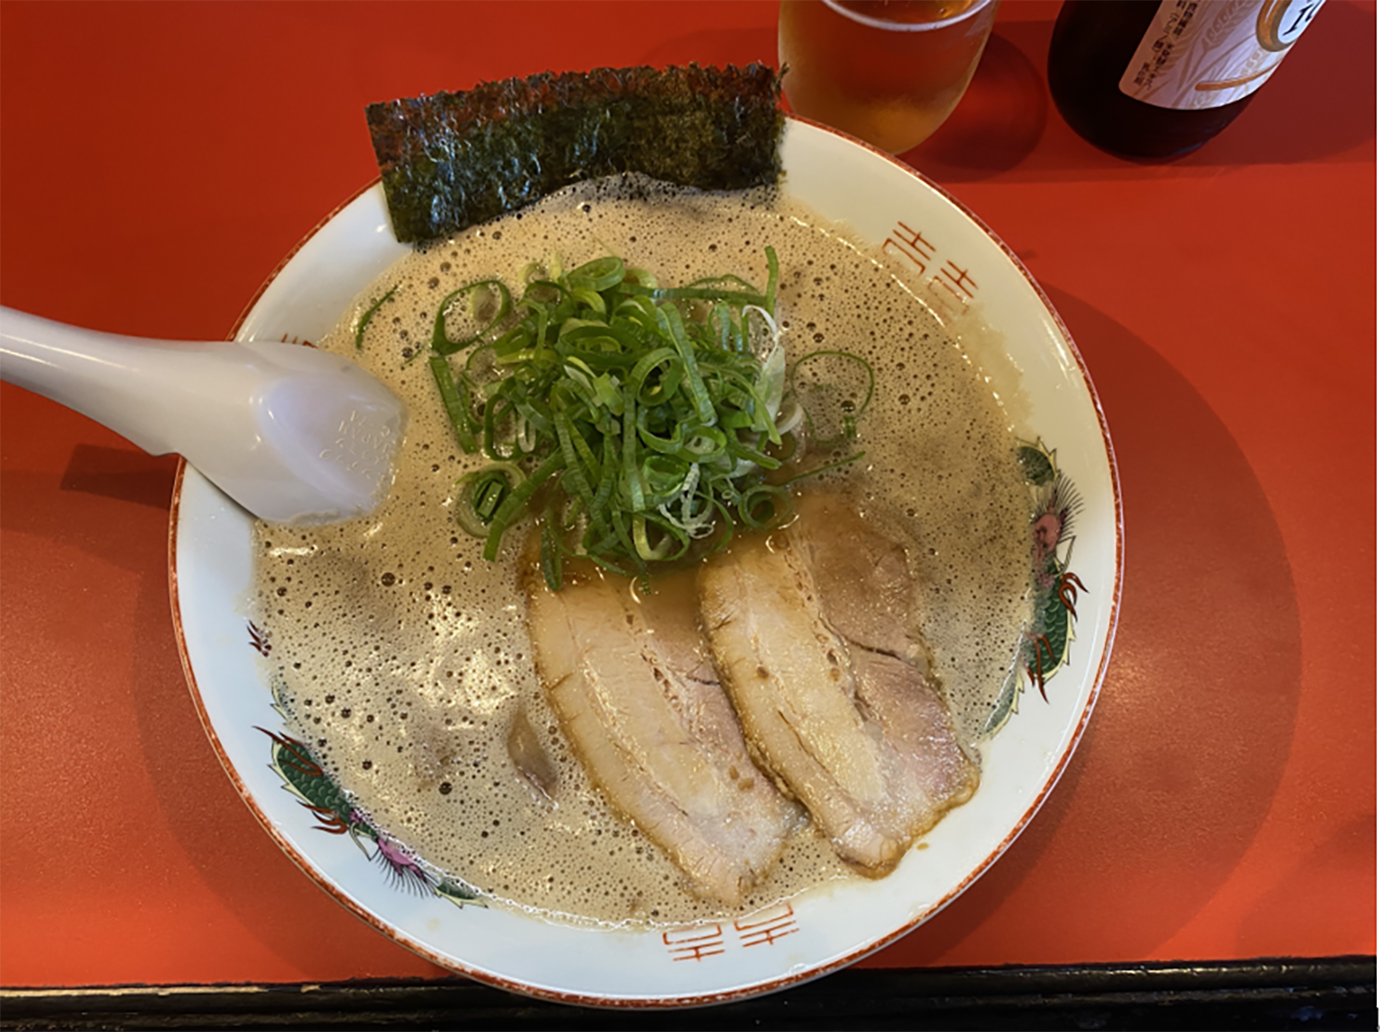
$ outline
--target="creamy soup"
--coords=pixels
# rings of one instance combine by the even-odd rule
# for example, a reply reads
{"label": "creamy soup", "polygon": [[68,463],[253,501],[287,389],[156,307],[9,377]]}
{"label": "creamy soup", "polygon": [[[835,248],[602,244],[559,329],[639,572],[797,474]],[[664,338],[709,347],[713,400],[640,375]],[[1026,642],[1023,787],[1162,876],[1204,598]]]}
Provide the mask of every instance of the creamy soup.
{"label": "creamy soup", "polygon": [[[583,185],[403,259],[362,294],[321,346],[351,355],[408,401],[411,420],[393,492],[381,509],[367,520],[311,529],[257,527],[257,618],[273,637],[272,674],[292,729],[375,826],[493,903],[576,921],[679,923],[718,916],[722,908],[689,895],[677,868],[606,802],[574,758],[538,685],[515,562],[525,537],[520,527],[509,533],[499,562],[488,563],[454,518],[456,479],[486,460],[462,454],[440,404],[425,356],[439,301],[458,286],[492,276],[518,287],[529,264],[559,255],[567,268],[611,252],[656,274],[664,286],[731,272],[759,285],[766,281],[765,246],[775,247],[781,266],[777,312],[788,354],[843,348],[868,360],[877,374],[877,394],[859,427],[865,458],[833,478],[906,542],[922,592],[923,634],[964,746],[971,749],[1011,666],[1029,603],[1029,499],[1016,466],[1009,420],[972,362],[918,299],[876,257],[806,209],[767,192],[711,196],[606,181]],[[753,909],[830,880],[855,877],[807,825],[743,906]],[[537,750],[555,776],[544,789],[520,772],[512,758],[513,741],[521,751]],[[393,288],[398,289],[372,312],[358,351],[355,332],[363,315]]]}

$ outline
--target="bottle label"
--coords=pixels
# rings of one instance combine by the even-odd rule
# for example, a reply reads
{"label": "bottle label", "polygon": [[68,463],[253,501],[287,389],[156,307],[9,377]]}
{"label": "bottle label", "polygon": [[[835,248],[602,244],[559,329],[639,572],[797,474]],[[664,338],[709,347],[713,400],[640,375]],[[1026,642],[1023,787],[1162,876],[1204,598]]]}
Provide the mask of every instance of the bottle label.
{"label": "bottle label", "polygon": [[1219,107],[1249,95],[1265,83],[1325,0],[1162,0],[1157,11],[1119,83],[1121,91],[1132,98],[1163,108],[1188,110]]}

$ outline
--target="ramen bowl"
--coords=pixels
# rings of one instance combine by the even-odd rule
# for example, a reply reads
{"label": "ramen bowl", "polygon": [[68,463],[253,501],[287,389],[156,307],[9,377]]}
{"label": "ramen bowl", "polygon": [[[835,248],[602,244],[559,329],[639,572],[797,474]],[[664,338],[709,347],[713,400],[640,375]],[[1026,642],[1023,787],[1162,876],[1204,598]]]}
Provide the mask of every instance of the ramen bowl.
{"label": "ramen bowl", "polygon": [[[192,693],[214,748],[241,795],[279,846],[332,897],[384,934],[436,964],[505,989],[568,1003],[628,1008],[704,1005],[774,991],[846,966],[916,928],[949,903],[989,867],[1033,818],[1065,767],[1088,720],[1112,646],[1121,578],[1121,513],[1112,448],[1087,370],[1055,311],[1010,251],[976,217],[904,164],[833,131],[792,118],[783,140],[784,191],[877,248],[900,282],[940,317],[1005,398],[1022,445],[1023,468],[1037,505],[1057,487],[1081,504],[1052,537],[1032,527],[1032,547],[1046,571],[1036,592],[1037,623],[1000,712],[1004,726],[981,743],[982,783],[971,800],[947,815],[886,879],[832,882],[751,914],[680,927],[595,927],[556,923],[502,907],[477,905],[459,885],[420,865],[409,880],[390,876],[386,842],[355,827],[325,800],[341,798],[325,774],[293,743],[267,678],[269,642],[251,616],[253,520],[188,465],[180,470],[172,518],[172,582],[177,634]],[[323,222],[272,276],[239,326],[239,340],[318,340],[335,325],[355,297],[409,248],[394,239],[382,189],[376,183]],[[347,834],[321,835],[322,814],[336,821]]]}

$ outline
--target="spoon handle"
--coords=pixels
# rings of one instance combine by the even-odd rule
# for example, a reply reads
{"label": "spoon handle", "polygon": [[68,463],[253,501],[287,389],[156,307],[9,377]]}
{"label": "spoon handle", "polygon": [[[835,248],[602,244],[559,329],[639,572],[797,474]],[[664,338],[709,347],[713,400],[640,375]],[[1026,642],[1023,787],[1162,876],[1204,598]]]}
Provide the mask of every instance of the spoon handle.
{"label": "spoon handle", "polygon": [[406,409],[387,389],[346,358],[310,347],[274,342],[172,342],[129,337],[78,328],[0,307],[0,379],[34,391],[99,422],[152,454],[177,452],[244,507],[261,518],[283,522],[340,519],[370,511],[391,483],[392,464],[406,419]]}
{"label": "spoon handle", "polygon": [[0,306],[0,380],[31,390],[97,421],[153,455],[179,451],[179,430],[196,418],[194,388],[212,371],[207,367],[243,360],[240,345],[157,341],[79,328]]}

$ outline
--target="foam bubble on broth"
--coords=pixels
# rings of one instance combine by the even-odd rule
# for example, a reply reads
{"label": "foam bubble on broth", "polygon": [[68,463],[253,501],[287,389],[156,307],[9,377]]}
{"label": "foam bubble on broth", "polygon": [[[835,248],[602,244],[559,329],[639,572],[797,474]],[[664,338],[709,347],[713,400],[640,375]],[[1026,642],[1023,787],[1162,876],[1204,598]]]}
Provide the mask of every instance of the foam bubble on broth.
{"label": "foam bubble on broth", "polygon": [[[404,359],[427,349],[438,302],[457,287],[491,276],[516,286],[526,265],[559,254],[567,268],[611,252],[671,285],[729,272],[763,285],[767,244],[781,259],[778,316],[792,357],[822,348],[848,349],[873,363],[878,392],[860,427],[867,459],[835,480],[850,485],[866,509],[907,540],[924,597],[924,633],[965,744],[973,744],[1010,667],[1029,602],[1029,500],[1018,473],[1008,421],[977,370],[923,305],[887,268],[809,210],[765,191],[725,196],[688,193],[638,180],[588,183],[402,259],[361,295],[321,346],[350,356],[401,394],[411,413],[393,492],[368,519],[306,529],[259,524],[256,530],[257,617],[273,636],[273,675],[294,732],[377,826],[422,857],[497,902],[564,919],[680,923],[722,915],[719,907],[690,896],[676,867],[605,803],[565,744],[535,677],[514,561],[523,533],[509,532],[501,561],[490,564],[452,518],[457,478],[486,461],[460,453],[423,356],[404,366]],[[749,911],[828,880],[852,877],[813,828],[805,829],[743,907]],[[549,795],[514,768],[506,741],[521,712],[557,774]],[[355,349],[355,328],[362,314],[396,284],[398,290],[370,318],[362,352]]]}

